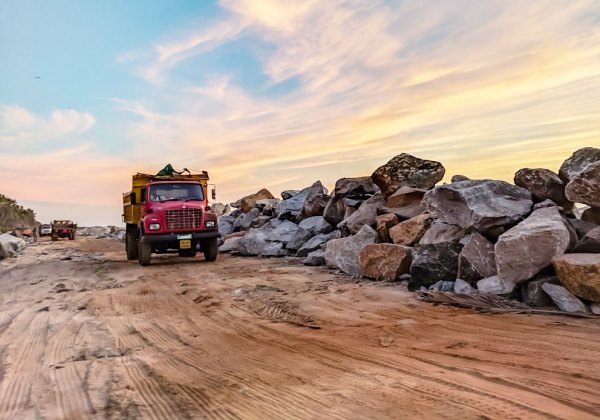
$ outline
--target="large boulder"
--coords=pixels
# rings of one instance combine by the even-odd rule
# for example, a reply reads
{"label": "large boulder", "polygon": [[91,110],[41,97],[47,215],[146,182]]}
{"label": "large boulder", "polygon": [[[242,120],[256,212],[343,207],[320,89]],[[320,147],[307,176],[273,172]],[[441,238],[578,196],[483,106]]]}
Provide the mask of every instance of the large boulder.
{"label": "large boulder", "polygon": [[240,201],[240,206],[243,212],[247,213],[252,210],[255,206],[257,200],[266,199],[274,199],[274,196],[266,189],[260,189],[257,193],[253,194],[243,197]]}
{"label": "large boulder", "polygon": [[559,176],[564,183],[567,184],[591,164],[600,161],[600,149],[591,147],[587,147],[578,150],[572,154],[573,155],[563,162],[559,171]]}
{"label": "large boulder", "polygon": [[270,242],[265,245],[260,255],[264,257],[277,257],[286,256],[287,254],[282,243],[278,242]]}
{"label": "large boulder", "polygon": [[463,246],[462,244],[455,242],[450,243],[445,243],[429,245],[420,245],[414,248],[412,254],[413,260],[410,269],[410,274],[411,278],[408,286],[410,290],[417,290],[422,286],[426,288],[441,280],[448,281],[453,281],[457,278],[458,266],[458,257]]}
{"label": "large boulder", "polygon": [[423,214],[401,222],[389,229],[389,234],[394,244],[410,246],[418,243],[430,225],[431,221],[429,215]]}
{"label": "large boulder", "polygon": [[303,264],[309,266],[318,266],[325,265],[325,251],[321,249],[318,249],[308,254],[306,258],[303,260]]}
{"label": "large boulder", "polygon": [[297,252],[295,257],[305,257],[312,252],[320,249],[322,245],[326,243],[329,239],[331,235],[322,233],[315,236],[311,238],[300,247]]}
{"label": "large boulder", "polygon": [[371,177],[373,181],[380,189],[384,197],[388,198],[400,188],[405,186],[427,190],[431,188],[442,179],[445,173],[445,169],[441,163],[435,161],[425,160],[403,153],[392,158],[389,162],[375,170]]}
{"label": "large boulder", "polygon": [[409,187],[401,187],[387,199],[383,206],[378,211],[381,213],[390,213],[394,214],[401,219],[408,219],[423,213],[425,209],[421,203],[426,190]]}
{"label": "large boulder", "polygon": [[458,277],[468,282],[473,283],[484,278],[492,277],[497,274],[494,249],[494,245],[479,233],[473,232],[461,242],[465,245],[459,255],[458,270]]}
{"label": "large boulder", "polygon": [[0,260],[6,258],[13,257],[20,253],[25,249],[26,245],[26,241],[20,238],[7,234],[0,234]]}
{"label": "large boulder", "polygon": [[581,298],[597,302],[600,302],[600,254],[582,254],[566,254],[553,258],[552,262],[561,283],[573,294]]}
{"label": "large boulder", "polygon": [[290,221],[284,221],[272,230],[267,238],[268,241],[279,242],[285,245],[294,238],[299,228],[298,225]]}
{"label": "large boulder", "polygon": [[379,192],[367,200],[363,202],[361,206],[351,215],[336,226],[346,234],[356,234],[363,226],[367,225],[372,227],[376,226],[377,208],[381,206],[383,202],[383,198]]}
{"label": "large boulder", "polygon": [[306,243],[313,235],[312,233],[300,227],[299,226],[295,233],[290,240],[286,243],[286,249],[292,251],[296,251],[300,249],[304,243]]}
{"label": "large boulder", "polygon": [[231,208],[229,204],[215,203],[211,205],[211,209],[218,217],[227,215],[231,212]]}
{"label": "large boulder", "polygon": [[383,242],[392,242],[391,238],[389,234],[389,229],[396,225],[399,221],[397,216],[393,214],[384,214],[376,217],[376,229],[380,237]]}
{"label": "large boulder", "polygon": [[346,178],[342,178],[337,180],[334,188],[333,195],[337,197],[369,196],[373,195],[379,191],[379,188],[373,182],[370,176],[364,176],[366,177]]}
{"label": "large boulder", "polygon": [[425,232],[419,242],[420,245],[425,245],[448,242],[457,242],[466,236],[466,231],[461,227],[437,221],[434,221]]}
{"label": "large boulder", "polygon": [[252,208],[248,212],[241,215],[238,224],[239,222],[239,228],[242,230],[246,230],[251,229],[249,228],[253,226],[254,221],[258,218],[260,214],[260,210],[257,208]]}
{"label": "large boulder", "polygon": [[538,272],[552,263],[552,258],[565,253],[571,243],[571,234],[557,208],[537,209],[525,220],[501,235],[495,246],[495,253],[496,265],[499,277],[505,280],[509,280],[516,284],[532,278]]}
{"label": "large boulder", "polygon": [[584,169],[572,178],[566,187],[565,192],[567,198],[574,202],[586,204],[593,207],[600,207],[600,161],[590,164]]}
{"label": "large boulder", "polygon": [[330,197],[327,194],[327,190],[319,180],[310,187],[301,212],[301,218],[306,218],[314,216],[322,216],[322,215]]}
{"label": "large boulder", "polygon": [[241,239],[237,244],[238,251],[241,255],[254,256],[258,256],[262,255],[263,251],[267,246],[272,245],[272,242],[267,241],[268,236],[273,231],[270,229],[250,229]]}
{"label": "large boulder", "polygon": [[477,288],[479,292],[492,294],[499,295],[509,294],[514,290],[516,285],[510,280],[505,280],[497,276],[493,276],[486,278],[482,279],[477,282]]}
{"label": "large boulder", "polygon": [[299,217],[304,208],[305,203],[308,198],[327,194],[327,190],[323,186],[320,181],[316,181],[313,185],[304,189],[290,198],[284,200],[279,203],[278,216],[279,219],[293,220]]}
{"label": "large boulder", "polygon": [[236,218],[235,217],[230,215],[225,215],[227,216],[220,216],[217,223],[219,232],[224,236],[232,232],[233,232],[233,230],[234,222]]}
{"label": "large boulder", "polygon": [[588,311],[587,306],[561,285],[553,284],[548,282],[543,284],[541,287],[561,310],[572,313],[579,312],[587,313]]}
{"label": "large boulder", "polygon": [[423,203],[433,217],[447,223],[456,225],[466,229],[474,229],[480,232],[484,232],[492,229],[517,222],[524,218],[531,210],[533,203],[531,199],[531,193],[525,189],[502,181],[492,180],[473,180],[471,181],[464,181],[438,186],[426,193],[423,199]]}
{"label": "large boulder", "polygon": [[572,209],[573,203],[566,198],[565,193],[565,184],[556,173],[550,170],[541,168],[525,168],[520,170],[515,174],[514,179],[515,184],[530,191],[535,202],[542,202],[549,199],[563,208],[567,212]]}
{"label": "large boulder", "polygon": [[396,281],[401,275],[409,273],[411,262],[412,248],[404,246],[384,243],[382,244],[371,244],[364,247],[359,255],[359,261],[362,276],[385,281]]}
{"label": "large boulder", "polygon": [[361,276],[361,268],[358,259],[358,257],[363,248],[369,244],[375,243],[380,240],[376,231],[368,225],[364,225],[354,236],[330,240],[327,244],[325,254],[326,264],[331,268],[338,268],[342,271],[352,276],[357,277]]}
{"label": "large boulder", "polygon": [[286,200],[291,198],[296,195],[301,191],[299,190],[286,190],[281,192],[281,196],[283,200]]}
{"label": "large boulder", "polygon": [[323,212],[323,217],[331,224],[336,226],[344,220],[346,211],[346,206],[344,202],[344,197],[338,196],[332,196],[329,200]]}
{"label": "large boulder", "polygon": [[241,236],[238,236],[234,237],[226,238],[223,243],[219,248],[219,251],[225,253],[233,252],[237,252],[238,250],[238,245],[240,241],[241,241],[243,237]]}
{"label": "large boulder", "polygon": [[306,219],[299,223],[299,227],[309,231],[312,235],[316,235],[324,233],[328,233],[334,230],[334,226],[333,226],[326,221],[324,217],[320,216],[313,216]]}

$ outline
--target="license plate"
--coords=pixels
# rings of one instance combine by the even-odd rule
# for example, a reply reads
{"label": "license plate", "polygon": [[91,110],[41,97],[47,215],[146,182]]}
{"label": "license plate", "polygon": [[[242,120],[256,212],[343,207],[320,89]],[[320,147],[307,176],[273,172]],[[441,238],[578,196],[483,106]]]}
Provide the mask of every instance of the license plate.
{"label": "license plate", "polygon": [[177,239],[179,240],[192,239],[192,234],[185,234],[181,235],[177,235]]}
{"label": "license plate", "polygon": [[190,249],[191,247],[191,240],[187,239],[189,240],[180,240],[179,248],[182,249]]}

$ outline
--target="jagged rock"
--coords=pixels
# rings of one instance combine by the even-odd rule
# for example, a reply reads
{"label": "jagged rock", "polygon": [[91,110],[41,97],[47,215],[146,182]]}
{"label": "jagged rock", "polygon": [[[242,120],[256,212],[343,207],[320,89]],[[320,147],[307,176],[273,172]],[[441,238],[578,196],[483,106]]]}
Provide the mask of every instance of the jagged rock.
{"label": "jagged rock", "polygon": [[374,184],[370,176],[364,176],[366,177],[346,178],[342,178],[337,180],[334,188],[333,195],[337,197],[362,196],[369,196],[379,192],[379,188]]}
{"label": "jagged rock", "polygon": [[466,176],[462,175],[453,175],[451,179],[451,183],[459,182],[463,181],[467,181],[471,179],[470,178]]}
{"label": "jagged rock", "polygon": [[304,265],[313,266],[318,266],[325,265],[325,251],[321,249],[318,249],[308,254],[306,258],[302,261]]}
{"label": "jagged rock", "polygon": [[467,281],[473,283],[484,278],[495,276],[497,274],[494,249],[494,245],[479,233],[474,232],[462,241],[464,246],[459,256],[458,271],[459,278]]}
{"label": "jagged rock", "polygon": [[322,216],[325,208],[330,198],[327,194],[327,190],[319,180],[311,186],[308,194],[304,203],[303,208],[301,212],[301,218],[306,218],[314,216]]}
{"label": "jagged rock", "polygon": [[281,200],[277,199],[273,198],[275,199],[262,199],[256,200],[255,207],[259,209],[260,209],[261,213],[265,214],[269,213],[270,214],[277,213],[278,207]]}
{"label": "jagged rock", "polygon": [[566,211],[571,211],[574,204],[565,197],[565,185],[558,175],[551,170],[540,168],[525,168],[520,170],[515,174],[514,179],[515,184],[530,191],[535,202],[542,202],[548,199],[562,207]]}
{"label": "jagged rock", "polygon": [[402,222],[401,222],[389,229],[389,234],[394,244],[401,245],[407,245],[409,246],[417,243],[421,238],[429,227],[431,221],[428,214],[423,214]]}
{"label": "jagged rock", "polygon": [[266,199],[274,199],[274,196],[266,189],[260,189],[257,193],[249,195],[240,199],[240,206],[243,212],[246,213],[250,212],[255,206],[257,200]]}
{"label": "jagged rock", "polygon": [[476,180],[474,181],[464,181],[438,186],[426,193],[423,199],[423,203],[433,217],[447,223],[457,225],[465,229],[474,229],[480,232],[484,232],[494,228],[518,222],[529,213],[533,204],[530,192],[525,189],[502,181],[490,180]]}
{"label": "jagged rock", "polygon": [[583,211],[583,212],[581,216],[581,220],[588,222],[593,223],[596,225],[600,225],[600,208],[596,208],[590,207]]}
{"label": "jagged rock", "polygon": [[[243,230],[247,230],[251,228],[253,223],[255,219],[259,217],[260,211],[260,210],[256,208],[252,208],[249,212],[245,213],[240,216],[238,224],[240,229]],[[234,225],[235,227],[235,223],[234,221]]]}
{"label": "jagged rock", "polygon": [[392,158],[389,162],[375,170],[371,177],[373,181],[380,189],[384,197],[388,198],[400,188],[405,186],[427,190],[431,188],[444,177],[445,169],[441,163],[435,161],[423,160],[408,154],[404,153]]}
{"label": "jagged rock", "polygon": [[473,288],[468,282],[462,279],[458,278],[454,283],[454,292],[458,294],[470,294],[477,293],[477,289]]}
{"label": "jagged rock", "polygon": [[333,226],[326,221],[324,217],[320,216],[314,216],[303,220],[298,226],[308,231],[313,235],[317,235],[319,234],[332,232],[334,230],[334,226]]}
{"label": "jagged rock", "polygon": [[286,221],[276,218],[272,218],[262,227],[267,228],[274,229],[286,222]]}
{"label": "jagged rock", "polygon": [[347,207],[351,207],[355,209],[357,209],[361,206],[360,205],[367,199],[342,198],[344,203]]}
{"label": "jagged rock", "polygon": [[567,184],[581,172],[591,164],[600,161],[600,149],[590,147],[586,147],[578,150],[572,154],[572,156],[563,162],[559,171],[559,176],[564,183]]}
{"label": "jagged rock", "polygon": [[345,219],[346,206],[341,196],[332,196],[326,206],[323,213],[323,217],[332,225],[336,226]]}
{"label": "jagged rock", "polygon": [[458,264],[458,256],[463,246],[461,243],[440,243],[442,244],[424,245],[420,245],[414,248],[412,253],[413,259],[410,269],[411,279],[408,286],[410,290],[417,290],[422,286],[427,287],[435,283],[440,280],[453,281],[457,278]]}
{"label": "jagged rock", "polygon": [[458,242],[466,235],[466,231],[458,226],[452,225],[437,221],[434,221],[425,232],[419,242],[420,245],[426,245],[447,242]]}
{"label": "jagged rock", "polygon": [[504,280],[498,276],[493,276],[491,277],[485,278],[477,282],[477,288],[479,292],[500,295],[511,293],[514,289],[516,285],[512,281],[508,280]]}
{"label": "jagged rock", "polygon": [[504,280],[508,280],[516,284],[531,278],[545,267],[550,265],[554,256],[564,254],[568,248],[571,240],[571,236],[562,217],[556,208],[543,208],[535,211],[525,220],[503,234],[495,245],[495,256],[498,275]]}
{"label": "jagged rock", "polygon": [[581,298],[597,302],[600,302],[600,254],[582,254],[567,254],[555,257],[552,262],[561,283],[573,294]]}
{"label": "jagged rock", "polygon": [[267,238],[268,241],[279,242],[285,245],[293,239],[297,232],[299,228],[299,226],[292,222],[288,221],[283,221],[282,223],[273,229]]}
{"label": "jagged rock", "polygon": [[278,257],[287,255],[285,250],[284,249],[284,245],[280,242],[271,242],[266,245],[263,250],[261,254],[261,256],[266,257]]}
{"label": "jagged rock", "polygon": [[252,228],[257,228],[264,227],[272,218],[271,216],[259,215],[259,216],[252,220],[250,226]]}
{"label": "jagged rock", "polygon": [[305,243],[313,236],[311,232],[299,227],[296,232],[286,245],[286,249],[293,251],[296,251],[300,249],[304,243]]}
{"label": "jagged rock", "polygon": [[[347,206],[345,207],[344,220],[347,219],[355,213],[357,209],[353,207],[349,207]],[[337,225],[340,226],[340,224]]]}
{"label": "jagged rock", "polygon": [[588,232],[581,240],[577,245],[572,251],[574,253],[600,253],[600,227],[596,227]]}
{"label": "jagged rock", "polygon": [[357,233],[364,225],[375,226],[377,214],[377,208],[381,206],[383,202],[383,198],[379,192],[367,200],[349,217],[338,224],[336,227],[346,233],[353,234]]}
{"label": "jagged rock", "polygon": [[291,198],[298,194],[301,191],[299,190],[287,190],[281,192],[281,196],[283,200],[286,200]]}
{"label": "jagged rock", "polygon": [[7,234],[0,234],[0,260],[7,258],[14,257],[18,254],[22,252],[26,247],[26,241],[20,238]]}
{"label": "jagged rock", "polygon": [[600,207],[600,160],[590,164],[584,169],[572,178],[565,188],[566,197],[570,200],[574,202],[586,204],[592,207]]}
{"label": "jagged rock", "polygon": [[521,283],[521,294],[523,302],[533,307],[538,307],[551,306],[553,302],[549,295],[542,288],[543,284],[547,283],[558,284],[558,278],[553,276],[548,276]]}
{"label": "jagged rock", "polygon": [[391,238],[389,235],[389,229],[399,223],[397,215],[392,214],[385,214],[376,217],[376,229],[380,237],[383,242],[392,242]]}
{"label": "jagged rock", "polygon": [[270,229],[250,229],[241,239],[237,244],[239,253],[242,255],[261,255],[265,248],[273,243],[267,241],[267,238],[271,231]]}
{"label": "jagged rock", "polygon": [[219,248],[219,251],[224,253],[231,252],[237,252],[238,250],[238,245],[240,241],[242,238],[242,236],[236,236],[238,237],[233,237],[225,239],[223,243]]}
{"label": "jagged rock", "polygon": [[428,290],[434,291],[449,292],[454,292],[455,285],[455,281],[445,281],[441,280],[430,286]]}
{"label": "jagged rock", "polygon": [[330,234],[321,233],[311,238],[300,247],[296,253],[296,257],[306,257],[310,253],[321,248],[321,245],[325,243],[329,240]]}
{"label": "jagged rock", "polygon": [[380,213],[390,213],[394,214],[401,219],[409,219],[423,213],[425,210],[421,203],[426,190],[408,187],[401,187],[387,199],[385,203],[378,211]]}
{"label": "jagged rock", "polygon": [[534,204],[534,205],[532,209],[533,211],[537,210],[541,208],[556,207],[560,207],[558,204],[553,201],[549,199],[547,199],[545,200]]}
{"label": "jagged rock", "polygon": [[411,262],[412,248],[399,245],[385,243],[381,244],[371,244],[364,247],[358,256],[362,276],[387,281],[397,281],[400,275],[409,273]]}
{"label": "jagged rock", "polygon": [[572,313],[577,312],[588,312],[586,305],[562,286],[545,282],[541,287],[561,310]]}
{"label": "jagged rock", "polygon": [[212,212],[213,211],[218,217],[223,216],[228,214],[231,212],[231,208],[229,204],[215,203],[211,205]]}
{"label": "jagged rock", "polygon": [[320,181],[316,181],[313,185],[304,189],[290,198],[280,202],[279,209],[278,218],[291,220],[297,218],[303,210],[306,201],[309,197],[313,197],[327,193],[327,190],[322,185]]}
{"label": "jagged rock", "polygon": [[355,277],[360,276],[361,272],[360,265],[358,259],[360,252],[366,245],[378,242],[379,239],[376,231],[368,225],[364,225],[354,236],[331,240],[327,244],[325,254],[326,264],[332,268],[337,268],[346,273]]}

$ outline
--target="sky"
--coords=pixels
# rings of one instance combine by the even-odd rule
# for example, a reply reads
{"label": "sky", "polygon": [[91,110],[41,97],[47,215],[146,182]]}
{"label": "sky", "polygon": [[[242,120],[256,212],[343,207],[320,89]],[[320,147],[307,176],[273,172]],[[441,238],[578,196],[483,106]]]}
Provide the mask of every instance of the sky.
{"label": "sky", "polygon": [[390,0],[219,0],[102,0],[0,0],[0,192],[35,210],[41,222],[70,217],[81,225],[121,225],[122,199],[135,172],[156,173],[169,162],[175,167],[207,171],[217,188],[217,201],[227,203],[267,187],[276,197],[282,190],[303,188],[318,180],[331,189],[338,178],[368,175],[401,152],[443,163],[447,181],[453,174],[512,181],[515,172],[524,167],[542,167],[557,171],[561,163],[580,147],[600,146],[600,6],[597,0],[476,1]]}

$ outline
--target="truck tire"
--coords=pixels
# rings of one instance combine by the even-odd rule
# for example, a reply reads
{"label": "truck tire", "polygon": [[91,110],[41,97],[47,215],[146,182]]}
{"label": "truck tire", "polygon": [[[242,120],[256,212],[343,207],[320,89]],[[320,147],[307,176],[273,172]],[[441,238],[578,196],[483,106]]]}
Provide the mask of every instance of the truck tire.
{"label": "truck tire", "polygon": [[126,235],[125,241],[127,260],[134,260],[138,259],[138,248],[137,239],[135,234],[127,230]]}
{"label": "truck tire", "polygon": [[141,235],[138,240],[138,261],[141,266],[146,266],[150,264],[151,259],[152,247],[150,242],[143,242]]}
{"label": "truck tire", "polygon": [[210,262],[217,260],[218,250],[218,238],[210,238],[212,239],[207,239],[202,242],[202,248],[204,255],[205,261]]}
{"label": "truck tire", "polygon": [[51,240],[53,241],[57,241],[58,237],[58,235],[57,234],[53,232],[51,235]]}

